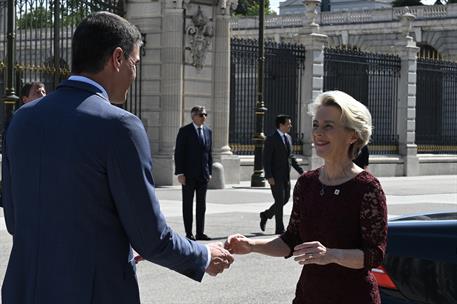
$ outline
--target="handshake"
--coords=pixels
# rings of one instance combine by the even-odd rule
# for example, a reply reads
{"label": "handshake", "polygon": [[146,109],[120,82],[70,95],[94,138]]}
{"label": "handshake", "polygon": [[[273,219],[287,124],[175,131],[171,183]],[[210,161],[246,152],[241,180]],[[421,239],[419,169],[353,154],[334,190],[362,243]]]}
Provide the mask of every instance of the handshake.
{"label": "handshake", "polygon": [[232,263],[234,262],[234,258],[232,254],[246,254],[252,252],[252,241],[240,234],[236,234],[228,237],[225,244],[220,243],[212,243],[208,244],[209,249],[211,253],[211,260],[209,265],[206,271],[210,276],[215,276],[220,273],[229,268]]}

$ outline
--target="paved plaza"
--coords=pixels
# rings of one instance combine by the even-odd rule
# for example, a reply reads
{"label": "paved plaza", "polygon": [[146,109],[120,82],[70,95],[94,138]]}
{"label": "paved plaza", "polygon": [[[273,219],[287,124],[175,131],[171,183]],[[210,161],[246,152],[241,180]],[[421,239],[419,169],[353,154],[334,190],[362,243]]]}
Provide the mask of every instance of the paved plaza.
{"label": "paved plaza", "polygon": [[[217,304],[286,303],[291,303],[300,272],[300,266],[290,259],[268,257],[255,254],[243,256],[237,256],[234,264],[222,274],[216,277],[205,276],[201,284],[174,272],[145,261],[140,263],[137,271],[141,294],[142,304],[167,304],[178,303]],[[209,190],[207,200],[206,233],[216,240],[224,241],[227,236],[233,233],[241,233],[249,237],[266,238],[274,237],[274,221],[268,221],[266,232],[262,234],[259,228],[259,213],[272,203],[272,196],[268,188],[258,189],[250,188],[248,182],[221,190]],[[457,211],[457,174],[446,176],[388,177],[380,179],[387,196],[389,218],[401,215],[423,212]],[[184,234],[181,212],[181,192],[179,187],[166,187],[156,189],[162,209],[170,226],[179,233]],[[11,236],[6,232],[2,211],[0,211],[0,278],[3,278],[11,246]],[[290,214],[292,203],[285,206],[286,223]]]}

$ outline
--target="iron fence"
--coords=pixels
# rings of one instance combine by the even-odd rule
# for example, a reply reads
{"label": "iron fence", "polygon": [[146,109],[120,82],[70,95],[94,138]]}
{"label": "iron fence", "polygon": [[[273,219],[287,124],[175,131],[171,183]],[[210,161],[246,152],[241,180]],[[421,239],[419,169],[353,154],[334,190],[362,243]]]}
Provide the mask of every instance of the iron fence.
{"label": "iron fence", "polygon": [[448,153],[457,154],[457,130],[456,126],[457,118],[457,63],[420,58],[417,62],[417,84],[416,107],[416,143],[418,147],[418,153],[428,153],[441,154]]}
{"label": "iron fence", "polygon": [[[54,90],[57,85],[70,74],[71,56],[71,39],[74,31],[83,18],[93,12],[104,10],[123,16],[125,13],[122,0],[16,0],[16,85],[15,89],[16,95],[20,95],[20,89],[26,82],[39,81],[44,83],[48,92]],[[125,108],[135,114],[141,117],[141,64],[137,70],[138,75],[137,79],[133,84]],[[7,8],[5,2],[0,2],[0,72],[6,68],[6,34]],[[4,93],[4,73],[0,73],[0,89]]]}
{"label": "iron fence", "polygon": [[[265,116],[265,134],[271,134],[276,130],[275,123],[275,117],[279,114],[289,114],[292,118],[293,128],[290,134],[293,140],[293,152],[297,154],[303,154],[303,134],[299,133],[301,122],[300,118],[301,100],[301,80],[304,75],[304,68],[305,50],[303,45],[280,43],[269,41],[265,43],[265,86],[264,95],[265,105],[268,109]],[[230,116],[229,139],[230,146],[234,154],[253,155],[254,151],[253,137],[255,133],[255,111],[257,87],[258,41],[254,40],[233,38],[231,42],[231,72],[230,95]]]}
{"label": "iron fence", "polygon": [[345,49],[336,49],[326,48],[324,54],[324,91],[331,90],[340,90],[349,94],[367,106],[372,115],[374,129],[372,139],[370,143],[370,152],[373,154],[399,154],[399,139],[397,129],[397,116],[398,82],[400,75],[401,62],[398,56],[362,52],[357,50]]}

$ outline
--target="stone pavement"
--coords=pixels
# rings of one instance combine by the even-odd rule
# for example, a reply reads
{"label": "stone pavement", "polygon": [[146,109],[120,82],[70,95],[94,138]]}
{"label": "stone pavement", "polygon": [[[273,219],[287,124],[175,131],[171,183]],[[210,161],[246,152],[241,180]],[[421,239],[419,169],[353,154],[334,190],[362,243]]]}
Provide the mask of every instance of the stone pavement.
{"label": "stone pavement", "polygon": [[[294,295],[295,286],[300,273],[300,267],[292,260],[251,254],[244,256],[236,256],[236,261],[229,270],[214,278],[206,275],[200,284],[165,268],[143,261],[138,266],[138,273],[142,303],[151,304],[196,303],[200,304],[259,303],[291,303]],[[209,190],[207,197],[206,233],[217,241],[224,241],[227,236],[233,233],[241,233],[249,237],[270,238],[274,236],[274,221],[268,221],[266,232],[262,234],[259,228],[259,213],[272,203],[271,191],[267,188],[259,189],[251,189],[248,182],[221,190]],[[379,178],[387,195],[389,217],[422,212],[457,211],[457,175],[444,176],[396,177]],[[181,192],[179,187],[163,187],[157,189],[162,211],[165,215],[170,226],[179,233],[184,234],[181,212]],[[3,278],[11,245],[11,238],[5,230],[2,211],[0,211],[0,278]],[[289,203],[285,208],[285,222],[286,224],[293,204]]]}

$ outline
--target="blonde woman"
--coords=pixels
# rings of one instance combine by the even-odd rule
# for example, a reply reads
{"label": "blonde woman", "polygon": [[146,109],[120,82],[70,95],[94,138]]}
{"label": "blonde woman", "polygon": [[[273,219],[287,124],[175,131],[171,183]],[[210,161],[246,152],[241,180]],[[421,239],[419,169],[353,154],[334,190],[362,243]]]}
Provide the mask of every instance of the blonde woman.
{"label": "blonde woman", "polygon": [[241,235],[233,235],[228,238],[226,245],[231,252],[237,254],[244,254],[255,252],[271,256],[288,257],[292,256],[303,268],[296,290],[295,304],[345,303],[356,304],[380,304],[379,291],[371,270],[382,262],[386,247],[387,225],[387,215],[385,195],[379,182],[374,176],[351,162],[358,154],[360,150],[370,139],[372,127],[371,115],[366,107],[346,93],[339,91],[330,91],[319,95],[310,107],[310,113],[313,117],[313,140],[317,154],[326,161],[322,167],[305,173],[297,180],[293,195],[293,209],[287,230],[277,238],[267,240],[249,239]]}

